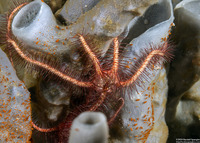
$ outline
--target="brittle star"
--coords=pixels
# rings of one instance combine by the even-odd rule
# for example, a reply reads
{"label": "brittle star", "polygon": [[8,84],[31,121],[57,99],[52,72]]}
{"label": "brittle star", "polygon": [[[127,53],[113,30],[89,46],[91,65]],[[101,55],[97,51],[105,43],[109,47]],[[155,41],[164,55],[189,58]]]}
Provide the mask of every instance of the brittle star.
{"label": "brittle star", "polygon": [[[160,60],[156,61],[152,59],[165,59],[167,60],[171,58],[170,50],[169,50],[167,42],[162,45],[161,47],[157,48],[152,48],[146,53],[146,56],[139,65],[133,75],[131,75],[129,79],[121,80],[118,73],[119,69],[119,47],[120,45],[117,37],[113,39],[114,46],[113,47],[114,50],[113,55],[113,59],[111,69],[105,71],[101,66],[100,62],[96,55],[87,43],[83,35],[77,34],[80,41],[83,47],[85,52],[87,53],[93,64],[95,69],[95,75],[92,81],[82,81],[78,80],[47,64],[37,60],[31,58],[27,56],[16,41],[12,38],[11,29],[11,23],[14,15],[21,7],[25,5],[24,3],[13,10],[8,19],[7,32],[7,42],[11,44],[17,53],[26,61],[34,65],[36,65],[52,73],[61,78],[65,81],[69,82],[77,86],[86,88],[90,88],[96,92],[99,96],[98,100],[86,110],[89,111],[96,111],[103,103],[109,94],[115,94],[116,90],[123,88],[128,87],[136,83],[144,73],[147,68],[150,68],[150,64],[156,64]],[[117,99],[121,104],[112,116],[108,121],[109,125],[115,119],[124,105],[124,99],[122,96]],[[55,131],[60,129],[62,124],[57,126],[53,128],[45,129],[39,127],[32,122],[34,128],[41,132],[50,132]]]}

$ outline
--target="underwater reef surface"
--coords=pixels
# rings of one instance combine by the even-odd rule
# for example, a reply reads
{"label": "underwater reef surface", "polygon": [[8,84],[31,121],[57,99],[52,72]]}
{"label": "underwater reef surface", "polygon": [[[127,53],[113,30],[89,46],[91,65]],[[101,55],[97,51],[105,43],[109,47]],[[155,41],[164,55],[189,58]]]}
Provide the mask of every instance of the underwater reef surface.
{"label": "underwater reef surface", "polygon": [[200,139],[200,134],[199,130],[200,124],[200,105],[199,100],[200,96],[199,89],[199,58],[200,38],[199,36],[200,32],[200,13],[199,9],[200,1],[196,0],[186,0],[181,2],[177,5],[174,10],[175,20],[174,22],[176,26],[173,30],[172,37],[173,41],[176,46],[175,57],[170,65],[170,69],[168,75],[169,86],[168,97],[168,101],[166,111],[166,120],[168,124],[169,130],[169,137],[168,141],[169,143],[173,142],[177,138],[185,138]]}
{"label": "underwater reef surface", "polygon": [[29,141],[29,140],[31,136],[31,123],[30,125],[31,117],[30,98],[30,94],[26,88],[23,82],[19,80],[11,64],[11,63],[5,53],[0,49],[0,83],[1,83],[0,90],[0,107],[1,105],[0,114],[0,123],[1,121],[0,130],[0,141],[3,142],[24,142]]}
{"label": "underwater reef surface", "polygon": [[[6,16],[2,14],[0,24],[2,28],[0,35],[0,41],[2,48],[9,58],[10,62],[1,50],[2,59],[0,63],[7,67],[14,74],[5,75],[4,69],[0,71],[2,76],[16,79],[20,86],[13,85],[5,81],[0,86],[4,92],[9,84],[8,94],[1,92],[1,105],[0,120],[3,125],[0,129],[2,133],[0,140],[10,142],[24,141],[41,142],[84,142],[100,142],[104,143],[133,142],[161,143],[168,142],[175,142],[176,138],[199,138],[199,108],[198,79],[199,15],[198,6],[200,1],[186,0],[176,6],[173,13],[173,8],[178,2],[169,0],[127,0],[123,1],[117,0],[66,0],[49,0],[45,1],[37,0],[31,2],[26,0],[27,4],[23,5],[24,1],[19,1],[13,4],[9,3],[10,11]],[[6,98],[16,97],[17,102],[12,101],[13,106],[19,105],[17,109],[21,112],[17,113]],[[20,122],[11,120],[20,115]],[[117,72],[107,72],[112,66]],[[175,55],[171,64],[173,50]],[[12,126],[14,130],[8,129],[8,125]],[[82,87],[90,84],[94,85],[90,87]],[[31,136],[31,125],[34,127]],[[11,12],[17,7],[17,12]],[[115,54],[117,49],[119,49],[119,54]],[[101,70],[103,75],[98,77]],[[69,80],[69,76],[76,80]],[[8,140],[13,133],[12,140]],[[9,15],[12,22],[9,24]],[[15,90],[20,92],[16,95]],[[174,22],[176,26],[172,28]],[[93,132],[101,132],[96,134]]]}

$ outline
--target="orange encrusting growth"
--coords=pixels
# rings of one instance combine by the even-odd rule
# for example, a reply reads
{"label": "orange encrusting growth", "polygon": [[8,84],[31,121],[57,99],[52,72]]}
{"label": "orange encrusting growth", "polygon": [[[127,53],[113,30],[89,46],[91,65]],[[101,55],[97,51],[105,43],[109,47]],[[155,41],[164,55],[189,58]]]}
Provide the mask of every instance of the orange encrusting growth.
{"label": "orange encrusting growth", "polygon": [[[151,99],[151,111],[152,109],[151,113],[150,111],[147,112],[148,117],[150,112],[151,114],[149,118],[148,119],[146,118],[142,121],[146,121],[144,123],[148,124],[149,128],[147,129],[143,132],[141,132],[142,134],[138,140],[141,140],[145,143],[149,136],[151,131],[153,130],[154,124],[154,113],[153,100],[153,96]],[[150,109],[149,107],[148,109]]]}
{"label": "orange encrusting growth", "polygon": [[[24,141],[28,142],[31,137],[31,127],[30,120],[31,112],[30,107],[29,94],[27,90],[21,81],[16,80],[14,76],[9,72],[10,73],[6,72],[9,70],[8,66],[3,66],[0,62],[0,85],[2,86],[0,89],[0,118],[1,122],[0,126],[1,130],[0,133],[1,141],[4,142],[11,142],[16,141],[14,142],[20,141],[18,142]],[[0,55],[0,60],[2,60],[1,57]],[[24,91],[25,92],[20,92],[20,91]],[[15,91],[18,90],[17,92]]]}
{"label": "orange encrusting growth", "polygon": [[[137,114],[139,115],[139,118],[134,118],[130,117],[130,123],[128,123],[127,127],[129,128],[130,125],[130,130],[131,130],[130,134],[131,138],[134,137],[134,139],[138,141],[138,143],[143,142],[141,143],[146,143],[148,138],[149,138],[150,133],[153,129],[155,120],[154,119],[154,108],[153,104],[154,86],[155,84],[151,84],[153,85],[151,88],[149,85],[148,89],[152,89],[148,91],[152,93],[153,94],[145,94],[145,97],[146,95],[148,99],[139,100],[140,102],[139,104],[142,106],[147,106],[143,108],[147,110],[146,111],[144,110],[141,114]],[[149,103],[150,101],[150,105],[143,105]],[[142,109],[141,107],[140,109]],[[131,114],[130,116],[132,116]]]}

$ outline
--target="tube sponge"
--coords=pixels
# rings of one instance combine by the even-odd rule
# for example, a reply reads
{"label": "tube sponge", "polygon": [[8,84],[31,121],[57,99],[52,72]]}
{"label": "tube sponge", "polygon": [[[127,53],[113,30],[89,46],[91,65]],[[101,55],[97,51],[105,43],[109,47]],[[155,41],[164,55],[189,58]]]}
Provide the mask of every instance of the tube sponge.
{"label": "tube sponge", "polygon": [[73,122],[70,133],[69,142],[70,143],[107,143],[108,135],[108,128],[106,116],[102,113],[98,112],[85,112],[81,114],[73,121]]}
{"label": "tube sponge", "polygon": [[[124,134],[127,138],[125,142],[140,142],[144,141],[148,143],[157,142],[166,142],[168,133],[168,130],[164,118],[165,107],[166,103],[168,86],[167,85],[166,69],[161,66],[153,65],[156,67],[152,70],[148,70],[149,74],[147,80],[143,83],[143,87],[137,87],[137,91],[133,91],[129,92],[128,89],[125,94],[125,105],[122,111],[122,121],[124,129]],[[133,19],[128,26],[129,33],[126,39],[134,39],[129,42],[133,46],[126,51],[126,57],[121,61],[123,62],[128,60],[130,63],[129,59],[138,59],[142,57],[145,50],[158,46],[167,40],[174,19],[173,12],[173,8],[170,0],[162,0],[156,4],[149,7],[143,16],[139,17],[137,20]],[[115,139],[113,142],[117,142]],[[126,64],[130,66],[131,64]],[[137,64],[137,61],[134,63]]]}
{"label": "tube sponge", "polygon": [[52,53],[59,52],[63,51],[66,47],[65,45],[64,47],[63,40],[66,39],[62,36],[64,31],[65,30],[59,30],[56,20],[49,6],[43,2],[39,1],[33,1],[22,8],[17,14],[14,18],[12,24],[12,31],[14,35],[18,40],[24,44],[33,47],[31,48],[39,49],[46,52]]}

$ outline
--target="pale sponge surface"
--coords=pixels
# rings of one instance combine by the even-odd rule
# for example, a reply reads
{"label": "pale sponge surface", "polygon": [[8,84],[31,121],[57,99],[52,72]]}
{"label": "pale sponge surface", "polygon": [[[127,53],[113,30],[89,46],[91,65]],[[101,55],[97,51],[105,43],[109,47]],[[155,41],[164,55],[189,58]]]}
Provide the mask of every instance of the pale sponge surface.
{"label": "pale sponge surface", "polygon": [[8,142],[6,143],[15,142],[26,142],[30,139],[31,135],[31,123],[30,125],[31,117],[31,113],[29,97],[29,93],[22,82],[19,80],[9,60],[4,52],[0,49],[0,102],[0,142]]}

